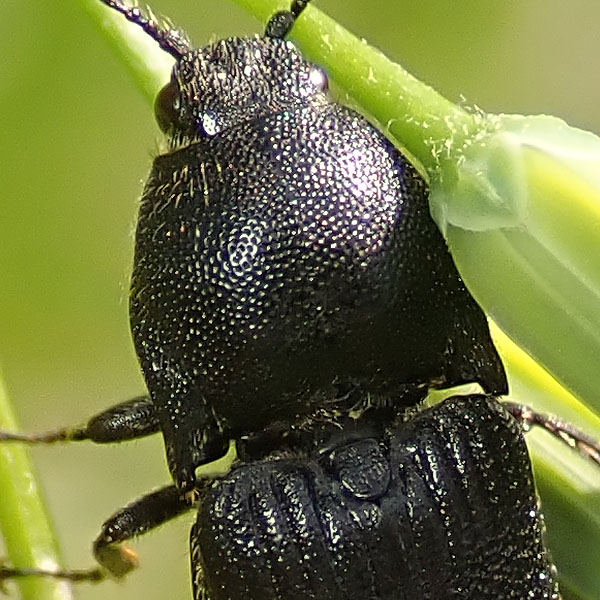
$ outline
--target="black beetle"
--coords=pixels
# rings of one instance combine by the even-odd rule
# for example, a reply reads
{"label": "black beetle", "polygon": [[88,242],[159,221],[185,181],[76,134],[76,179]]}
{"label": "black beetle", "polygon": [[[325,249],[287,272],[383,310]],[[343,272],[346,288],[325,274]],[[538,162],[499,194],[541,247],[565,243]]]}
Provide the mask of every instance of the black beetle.
{"label": "black beetle", "polygon": [[[406,159],[366,119],[327,98],[327,75],[305,60],[285,36],[307,2],[291,2],[291,9],[272,16],[263,37],[225,39],[195,51],[178,32],[165,28],[112,0],[105,1],[142,27],[176,60],[170,81],[156,97],[156,117],[168,140],[169,151],[156,159],[141,199],[130,298],[130,318],[135,345],[166,448],[169,466],[176,485],[185,493],[195,489],[195,469],[224,455],[230,440],[273,425],[286,427],[320,408],[334,416],[413,405],[422,400],[430,387],[447,387],[476,380],[488,393],[507,393],[507,382],[483,315],[458,275],[444,241],[429,215],[426,184]],[[369,402],[357,405],[353,396],[360,391],[368,392]]]}
{"label": "black beetle", "polygon": [[[489,393],[506,392],[506,382],[483,316],[460,282],[442,240],[427,216],[425,187],[409,164],[363,120],[336,105],[327,105],[320,92],[325,78],[279,39],[287,27],[274,19],[269,28],[273,43],[220,43],[207,50],[211,70],[221,60],[239,67],[242,56],[279,61],[281,48],[288,50],[286,74],[301,75],[292,90],[300,89],[299,108],[311,92],[328,129],[311,141],[312,120],[295,122],[292,113],[268,123],[269,111],[282,109],[276,96],[265,114],[260,113],[261,133],[270,139],[254,139],[252,128],[206,149],[199,146],[203,136],[221,141],[233,121],[240,119],[240,91],[251,104],[256,101],[254,89],[245,90],[243,80],[257,76],[261,68],[249,61],[243,79],[227,91],[228,103],[202,105],[202,114],[190,114],[171,84],[160,94],[158,119],[166,131],[176,122],[170,155],[158,158],[144,197],[140,220],[132,293],[132,326],[153,401],[139,399],[108,412],[111,426],[100,425],[97,441],[121,440],[161,430],[165,437],[171,470],[179,489],[165,493],[178,509],[185,506],[179,493],[195,490],[194,468],[223,454],[229,438],[252,438],[253,432],[271,425],[270,445],[292,424],[318,413],[333,419],[367,411],[393,416],[399,408],[420,402],[428,386],[441,387],[477,379]],[[356,152],[347,162],[376,178],[361,177],[355,189],[371,199],[357,220],[354,215],[357,193],[343,186],[349,172],[338,173],[325,159],[320,173],[296,171],[281,136],[273,134],[301,125],[300,135],[339,163],[343,153]],[[308,199],[310,207],[300,220],[295,204],[290,213],[267,204],[279,194],[286,200]],[[183,62],[178,75],[196,102],[199,90],[186,78],[199,67],[196,56]],[[323,200],[313,186],[331,185],[338,205],[321,213]],[[296,186],[280,189],[270,169],[295,179]],[[315,148],[308,144],[291,150],[308,165]],[[260,205],[249,218],[236,212],[250,197]],[[280,281],[271,264],[253,265],[265,256],[286,267]],[[177,54],[181,39],[165,37],[163,43]],[[279,219],[295,232],[291,243],[286,230],[270,225]],[[250,166],[232,161],[232,156],[245,158],[250,141]],[[204,221],[203,213],[216,205],[217,211]],[[90,430],[67,437],[95,437]],[[231,190],[242,191],[231,207]],[[387,357],[375,354],[381,345],[390,353]],[[197,144],[191,161],[187,144]],[[264,445],[264,437],[243,442]],[[222,72],[210,72],[216,85]],[[384,173],[373,165],[388,165]],[[306,226],[306,238],[296,232]],[[349,203],[353,211],[338,208]]]}
{"label": "black beetle", "polygon": [[327,77],[284,38],[307,2],[292,2],[290,10],[273,15],[262,38],[228,38],[195,51],[182,34],[115,0],[102,0],[142,28],[176,59],[170,81],[156,97],[156,117],[168,140],[168,152],[156,158],[140,203],[130,298],[132,336],[151,398],[142,405],[139,400],[107,413],[108,424],[96,434],[97,441],[119,441],[161,430],[173,479],[182,493],[194,494],[197,468],[224,455],[231,441],[267,427],[286,428],[320,409],[334,418],[367,410],[393,412],[421,401],[430,389],[477,381],[488,393],[501,394],[508,390],[504,370],[490,337],[485,316],[463,285],[441,235],[429,216],[426,183],[408,161],[365,118],[327,98]]}

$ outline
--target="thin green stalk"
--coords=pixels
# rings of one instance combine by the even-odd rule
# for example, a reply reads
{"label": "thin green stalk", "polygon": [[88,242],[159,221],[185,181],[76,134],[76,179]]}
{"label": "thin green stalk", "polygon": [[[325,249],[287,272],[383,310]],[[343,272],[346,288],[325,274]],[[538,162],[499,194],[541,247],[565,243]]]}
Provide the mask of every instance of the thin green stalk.
{"label": "thin green stalk", "polygon": [[[15,443],[2,443],[0,447],[0,528],[7,551],[11,566],[20,567],[35,567],[53,570],[60,569],[58,544],[46,510],[42,496],[27,449],[23,445]],[[17,580],[22,600],[72,600],[71,589],[69,583],[48,578],[28,577]],[[0,429],[15,431],[19,429],[11,406],[6,386],[0,374]]]}
{"label": "thin green stalk", "polygon": [[149,102],[153,103],[157,93],[168,80],[170,70],[174,61],[172,57],[165,52],[139,27],[126,21],[122,15],[104,5],[98,0],[78,0],[102,32],[105,38],[117,53],[130,72],[132,78]]}
{"label": "thin green stalk", "polygon": [[[337,84],[365,111],[371,115],[380,123],[386,134],[399,146],[408,149],[409,153],[418,160],[428,173],[434,174],[449,139],[455,144],[468,139],[481,130],[482,122],[478,115],[469,113],[446,99],[428,85],[417,79],[399,65],[391,61],[376,49],[358,38],[310,4],[293,28],[290,38],[299,43],[305,56],[325,69],[331,79]],[[270,0],[234,0],[234,2],[265,23],[277,8],[282,9],[288,6],[289,2]],[[426,129],[428,136],[422,135]]]}

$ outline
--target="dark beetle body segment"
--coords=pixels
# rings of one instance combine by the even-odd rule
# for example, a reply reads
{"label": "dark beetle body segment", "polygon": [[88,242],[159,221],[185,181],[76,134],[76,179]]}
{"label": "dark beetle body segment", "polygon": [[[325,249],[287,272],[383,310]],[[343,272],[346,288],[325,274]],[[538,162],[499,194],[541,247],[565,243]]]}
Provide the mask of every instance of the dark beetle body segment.
{"label": "dark beetle body segment", "polygon": [[331,447],[318,437],[310,451],[279,453],[258,461],[240,465],[204,495],[191,537],[195,600],[238,600],[245,597],[266,600],[304,600],[314,598],[333,600],[539,600],[559,598],[553,570],[542,540],[543,527],[534,488],[530,463],[519,424],[494,399],[479,395],[452,398],[404,423],[398,422],[379,431],[361,431],[361,424],[349,425]]}
{"label": "dark beetle body segment", "polygon": [[327,99],[325,74],[305,61],[289,42],[266,38],[244,39],[233,38],[184,55],[177,64],[166,92],[157,110],[170,134],[171,152],[156,158],[143,198],[139,216],[131,297],[131,321],[135,342],[151,397],[157,408],[173,476],[184,490],[194,485],[194,468],[223,454],[229,440],[279,421],[290,424],[319,408],[343,415],[357,408],[351,400],[354,389],[370,393],[371,403],[398,406],[420,402],[428,389],[478,380],[488,393],[507,392],[505,374],[492,343],[484,315],[464,287],[439,232],[429,216],[426,185],[406,159],[360,115]]}

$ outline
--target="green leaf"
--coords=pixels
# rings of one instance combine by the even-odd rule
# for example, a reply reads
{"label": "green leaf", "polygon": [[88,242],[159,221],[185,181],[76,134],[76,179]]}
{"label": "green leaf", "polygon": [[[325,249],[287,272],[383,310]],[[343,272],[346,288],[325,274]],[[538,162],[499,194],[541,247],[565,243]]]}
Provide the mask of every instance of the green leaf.
{"label": "green leaf", "polygon": [[600,139],[590,133],[570,127],[560,119],[544,116],[502,116],[489,118],[496,128],[459,151],[452,165],[448,160],[440,169],[440,175],[431,192],[432,213],[446,236],[458,266],[476,298],[498,324],[582,401],[600,412],[600,370],[596,368],[600,347],[600,197]]}

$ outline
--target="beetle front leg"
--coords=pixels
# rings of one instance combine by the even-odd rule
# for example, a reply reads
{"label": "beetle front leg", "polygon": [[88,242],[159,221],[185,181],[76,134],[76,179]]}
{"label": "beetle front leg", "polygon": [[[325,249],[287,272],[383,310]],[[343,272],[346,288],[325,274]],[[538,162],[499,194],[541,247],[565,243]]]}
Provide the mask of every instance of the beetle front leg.
{"label": "beetle front leg", "polygon": [[93,416],[83,426],[67,427],[37,434],[23,434],[11,432],[0,431],[0,442],[9,441],[16,441],[31,444],[46,444],[58,442],[63,442],[89,440],[95,443],[115,443],[137,439],[153,434],[160,430],[156,409],[149,396],[140,396],[113,406]]}
{"label": "beetle front leg", "polygon": [[31,568],[17,568],[0,565],[0,587],[5,580],[28,576],[43,576],[69,580],[75,582],[99,582],[108,576],[119,579],[123,577],[138,566],[137,553],[123,542],[145,533],[193,508],[187,499],[182,497],[175,486],[170,485],[145,495],[116,512],[103,524],[99,535],[94,542],[93,547],[94,555],[100,566],[82,570],[61,570],[55,571]]}
{"label": "beetle front leg", "polygon": [[99,535],[94,542],[93,549],[95,558],[110,575],[117,578],[121,578],[138,566],[138,558],[136,553],[128,546],[124,542],[145,533],[191,509],[193,505],[181,495],[175,486],[170,485],[150,493],[136,500],[117,512],[104,522]]}
{"label": "beetle front leg", "polygon": [[103,581],[106,577],[105,571],[98,567],[84,570],[58,570],[54,571],[34,568],[25,568],[21,569],[7,566],[0,560],[0,592],[5,593],[4,586],[4,582],[8,580],[24,577],[50,577],[56,579],[64,579],[74,583],[81,582],[88,582],[93,583]]}

